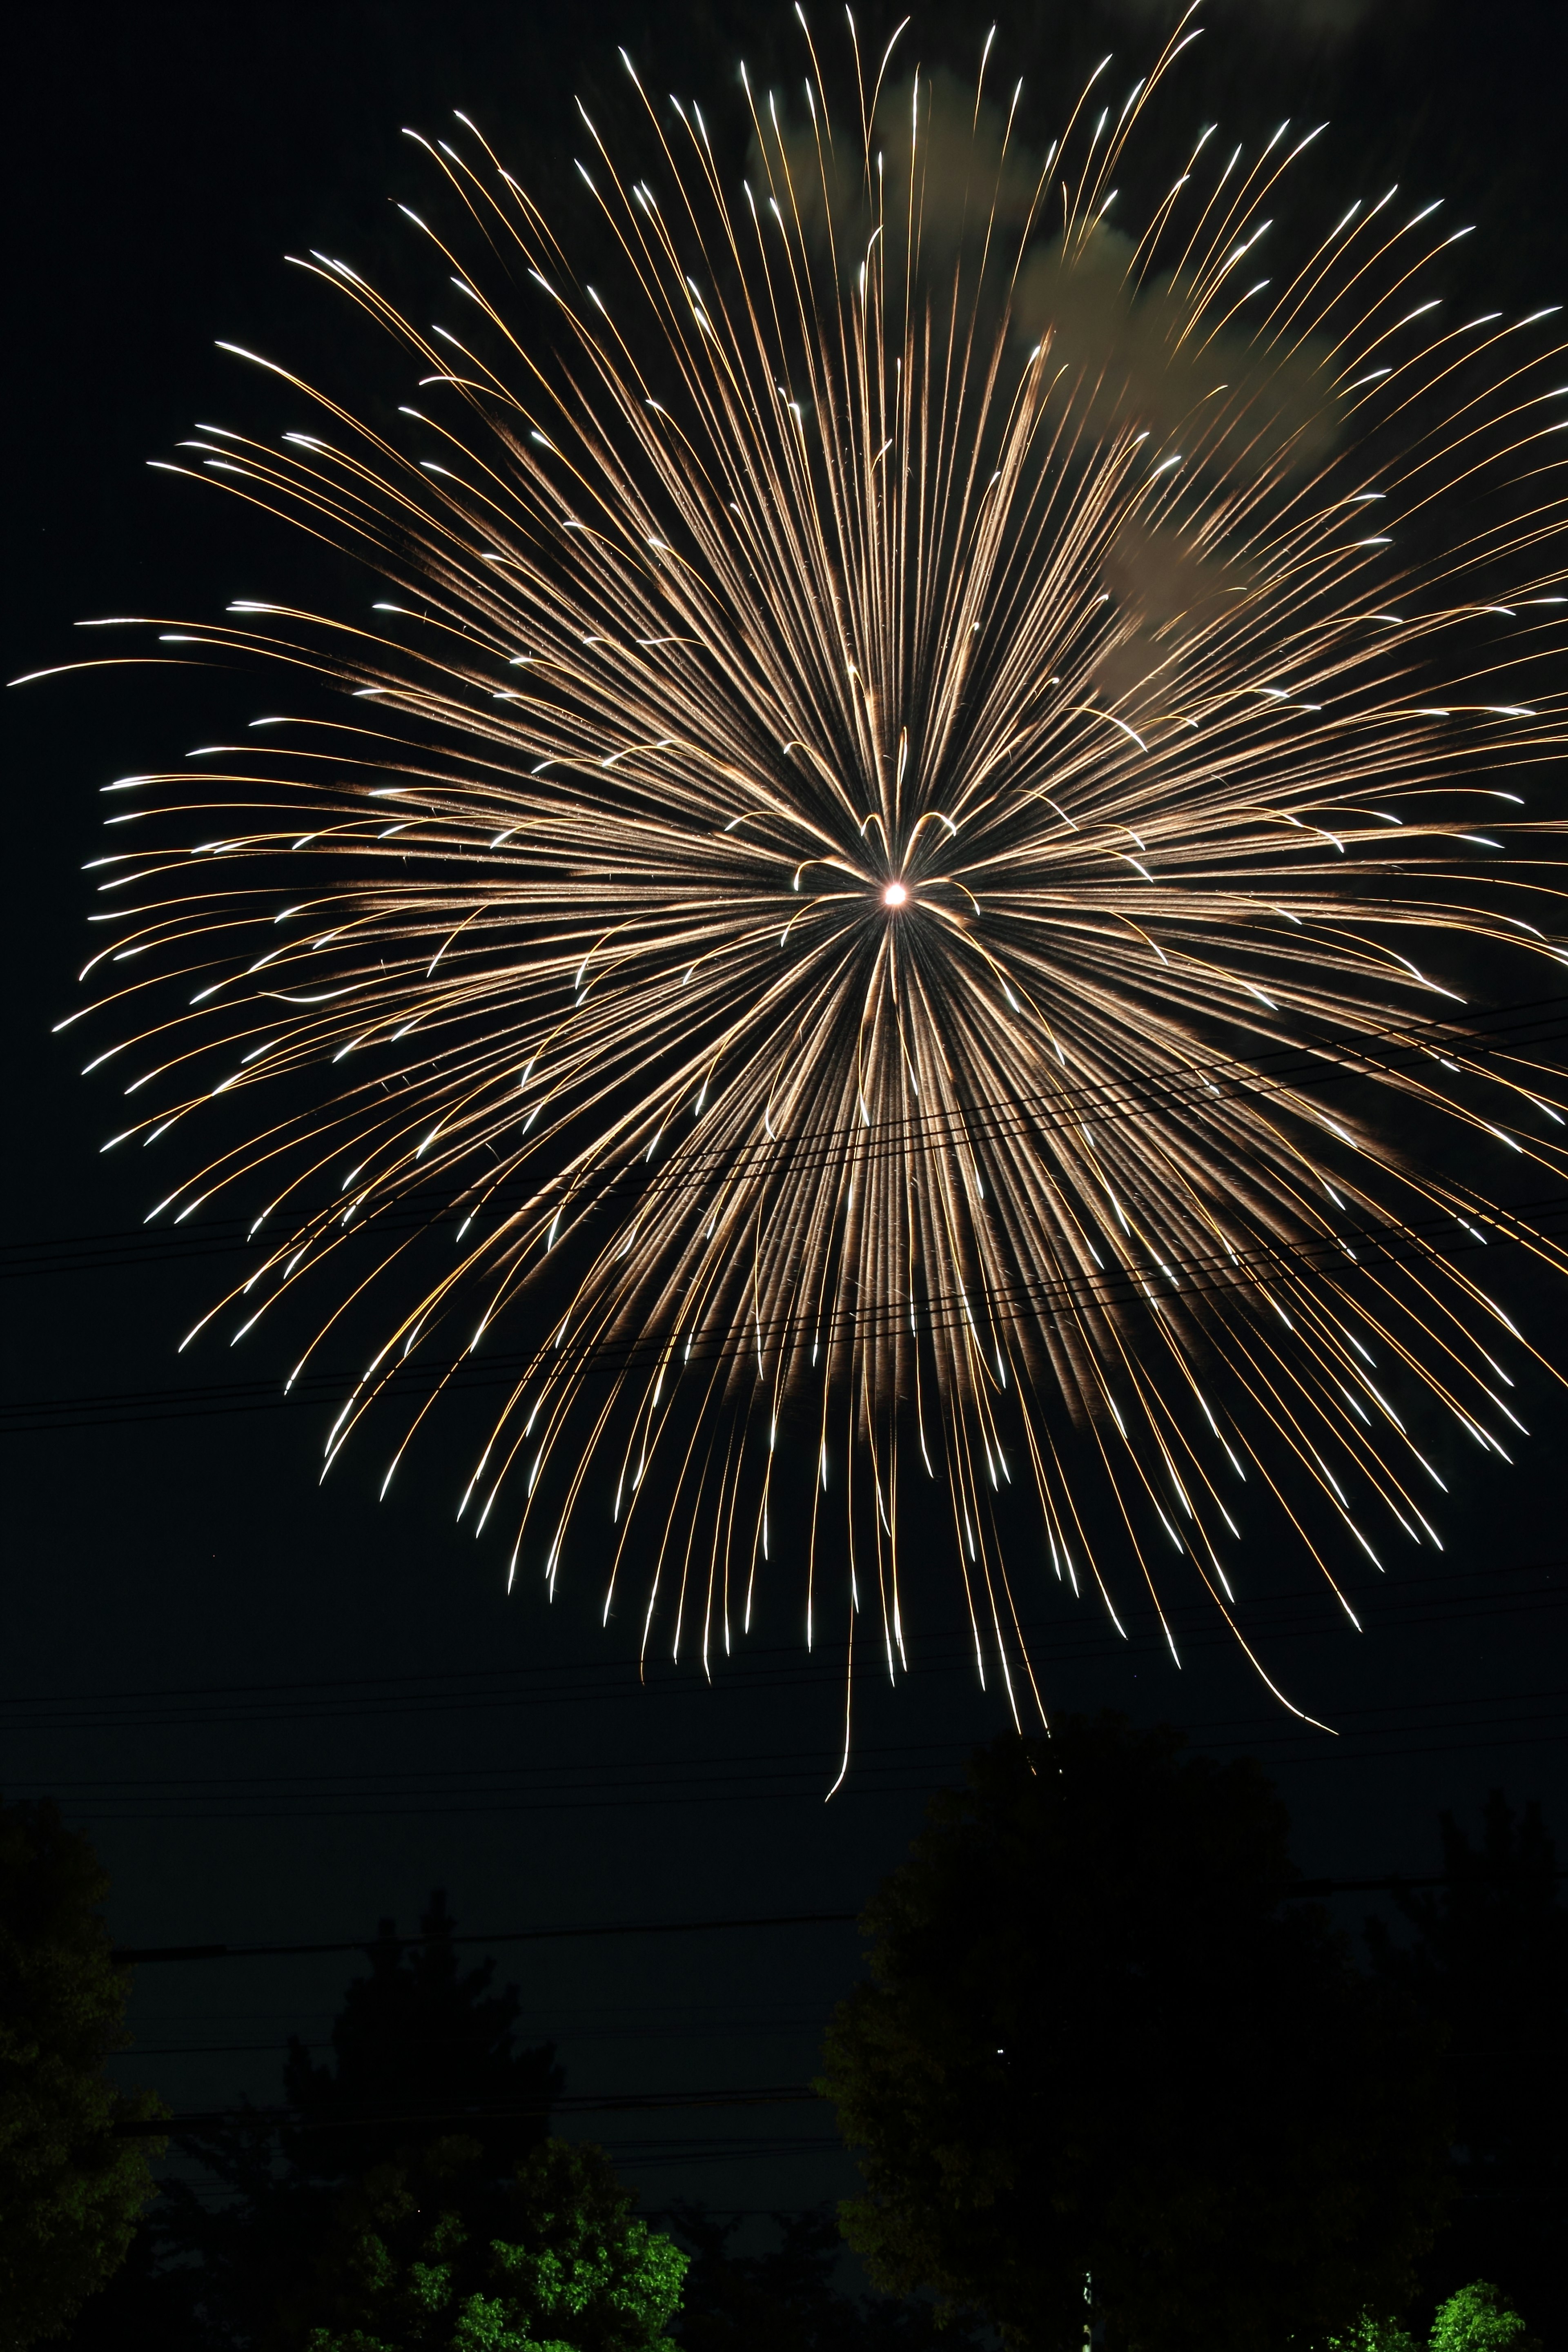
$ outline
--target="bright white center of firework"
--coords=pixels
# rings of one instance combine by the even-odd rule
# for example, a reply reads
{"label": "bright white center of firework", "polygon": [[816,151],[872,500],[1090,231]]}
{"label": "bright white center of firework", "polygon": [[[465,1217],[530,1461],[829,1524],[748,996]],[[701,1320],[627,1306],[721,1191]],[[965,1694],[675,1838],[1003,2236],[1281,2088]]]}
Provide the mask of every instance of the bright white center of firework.
{"label": "bright white center of firework", "polygon": [[897,908],[905,904],[909,895],[905,886],[901,882],[894,881],[888,884],[883,892],[883,903],[889,908]]}

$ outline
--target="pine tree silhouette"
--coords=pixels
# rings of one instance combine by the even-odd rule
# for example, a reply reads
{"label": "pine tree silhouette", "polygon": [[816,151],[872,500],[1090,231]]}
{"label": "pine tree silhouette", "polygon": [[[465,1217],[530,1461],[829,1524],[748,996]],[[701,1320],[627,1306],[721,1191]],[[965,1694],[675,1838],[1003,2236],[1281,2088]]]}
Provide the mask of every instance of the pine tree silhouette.
{"label": "pine tree silhouette", "polygon": [[521,1998],[515,1987],[492,1990],[493,1959],[460,1973],[444,1892],[437,1889],[421,1916],[419,1940],[404,1947],[392,1919],[384,1919],[368,1951],[370,1972],[351,1981],[332,2030],[332,2059],[317,2064],[298,2039],[291,2040],[283,2081],[289,2116],[242,2110],[219,2128],[178,2135],[181,2149],[199,2160],[228,2193],[215,2207],[187,2180],[167,2180],[150,2230],[167,2268],[149,2284],[184,2305],[158,2315],[160,2352],[226,2352],[234,2344],[276,2352],[306,2341],[320,2287],[317,2273],[342,2202],[371,2174],[419,2169],[435,2143],[460,2141],[479,2151],[466,2174],[479,2202],[494,2199],[525,2157],[547,2138],[551,2104],[563,2085],[552,2044],[516,2049]]}
{"label": "pine tree silhouette", "polygon": [[402,1949],[393,1919],[383,1919],[369,1951],[370,1973],[351,1981],[331,2032],[332,2061],[316,2064],[298,2038],[291,2038],[284,2079],[286,2101],[300,2120],[284,2137],[289,2159],[315,2178],[344,2177],[458,2131],[480,2144],[493,2170],[506,2171],[547,2136],[550,2108],[563,2081],[551,2044],[516,2050],[521,1996],[513,1985],[492,1992],[493,1958],[460,1973],[444,1891],[437,1888],[420,1918],[420,1942]]}

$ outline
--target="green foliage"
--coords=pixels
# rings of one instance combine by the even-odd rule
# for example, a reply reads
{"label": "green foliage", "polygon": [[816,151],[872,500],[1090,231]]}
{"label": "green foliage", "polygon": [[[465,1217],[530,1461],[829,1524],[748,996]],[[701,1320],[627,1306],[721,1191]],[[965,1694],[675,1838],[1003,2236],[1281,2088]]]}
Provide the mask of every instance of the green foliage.
{"label": "green foliage", "polygon": [[1456,2292],[1437,2308],[1430,2336],[1430,2352],[1540,2352],[1521,2316],[1514,2310],[1498,2287],[1484,2280],[1478,2280]]}
{"label": "green foliage", "polygon": [[147,2142],[115,2136],[118,2121],[158,2114],[155,2101],[122,2099],[105,2075],[103,2060],[127,2042],[122,2023],[130,1978],[111,1963],[107,1932],[98,1912],[107,1883],[86,1838],[65,1828],[51,1803],[0,1805],[0,2345],[7,2352],[57,2334],[125,2257],[139,2210],[151,2195]]}
{"label": "green foliage", "polygon": [[[1495,2284],[1479,2279],[1454,2294],[1437,2306],[1428,2339],[1428,2352],[1542,2352],[1537,2340],[1528,2332],[1525,2322]],[[1399,2321],[1376,2319],[1364,2312],[1352,2328],[1329,2343],[1325,2352],[1418,2352],[1416,2340]]]}
{"label": "green foliage", "polygon": [[939,1797],[908,1861],[886,1882],[867,1915],[872,1979],[838,2010],[827,2041],[825,2086],[860,2158],[867,2192],[845,2209],[845,2230],[885,2287],[927,2291],[990,2317],[1010,2345],[1065,2348],[1082,2341],[1086,2273],[1106,2344],[1158,2346],[1162,2352],[1296,2352],[1354,2327],[1359,2312],[1403,2306],[1441,2200],[1447,2135],[1432,2044],[1382,1988],[1356,1972],[1346,1947],[1317,1908],[1279,1903],[1290,1873],[1284,1808],[1257,1765],[1184,1759],[1175,1732],[1141,1733],[1108,1716],[1062,1724],[1050,1742],[1002,1741],[973,1759],[967,1790]]}
{"label": "green foliage", "polygon": [[417,2168],[382,2166],[344,2200],[332,2239],[318,2261],[316,2302],[328,2319],[307,2335],[310,2352],[676,2352],[664,2330],[678,2306],[688,2259],[669,2239],[632,2217],[631,2202],[601,2150],[552,2140],[525,2158],[509,2192],[487,2192],[476,2143],[450,2139],[429,2148]]}
{"label": "green foliage", "polygon": [[1364,2312],[1344,2334],[1329,2339],[1324,2352],[1418,2352],[1416,2339],[1398,2320],[1375,2318]]}

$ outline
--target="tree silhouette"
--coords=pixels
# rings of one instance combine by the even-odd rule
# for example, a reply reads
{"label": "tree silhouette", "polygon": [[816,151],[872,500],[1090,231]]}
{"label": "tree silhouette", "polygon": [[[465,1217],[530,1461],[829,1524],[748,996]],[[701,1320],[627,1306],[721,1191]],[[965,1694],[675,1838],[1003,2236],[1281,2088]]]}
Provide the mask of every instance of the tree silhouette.
{"label": "tree silhouette", "polygon": [[1446,2033],[1455,2114],[1457,2198],[1428,2268],[1434,2284],[1479,2274],[1518,2298],[1530,2323],[1553,2346],[1568,2338],[1568,2285],[1563,2236],[1568,2222],[1568,1911],[1561,1897],[1555,1851],[1536,1803],[1517,1816],[1502,1792],[1492,1791],[1484,1808],[1479,1845],[1449,1812],[1440,1817],[1445,1883],[1440,1890],[1396,1898],[1415,1938],[1401,1948],[1380,1922],[1368,1923],[1369,1939],[1379,1973],[1439,2022]]}
{"label": "tree silhouette", "polygon": [[936,2328],[930,2305],[879,2296],[853,2296],[835,2284],[844,2252],[842,2235],[829,2204],[775,2217],[779,2242],[763,2252],[743,2253],[731,2250],[738,2221],[721,2221],[697,2203],[679,2203],[668,2216],[674,2236],[692,2251],[678,2333],[686,2352],[976,2352],[978,2338],[963,2327]]}
{"label": "tree silhouette", "polygon": [[1401,2308],[1442,2198],[1446,2135],[1433,2045],[1384,1987],[1356,1971],[1348,1948],[1318,1908],[1281,1901],[1290,1876],[1285,1810],[1258,1765],[1184,1758],[1177,1732],[1140,1733],[1105,1715],[1061,1723],[1049,1741],[1001,1740],[972,1759],[966,1790],[935,1799],[924,1831],[868,1909],[871,1979],[840,2007],[828,2035],[825,2085],[863,2166],[868,2192],[846,2209],[846,2230],[884,2286],[930,2289],[994,2321],[1007,2344],[1065,2350],[1084,2336],[1086,2273],[1105,2344],[1158,2346],[1163,2352],[1298,2352],[1352,2328],[1361,2311]]}
{"label": "tree silhouette", "polygon": [[548,2135],[550,2109],[563,2082],[551,2045],[517,2050],[521,1996],[515,1985],[493,1991],[494,1958],[460,1971],[444,1892],[437,1888],[419,1920],[420,1941],[405,1949],[391,1918],[382,1920],[369,1953],[369,1974],[352,1980],[331,2030],[332,2063],[314,2063],[297,2036],[290,2039],[284,2079],[286,2102],[299,2121],[285,2137],[293,2161],[314,2177],[343,2177],[458,2131],[479,2146],[494,2171],[504,2172]]}
{"label": "tree silhouette", "polygon": [[223,2128],[182,2134],[178,2144],[222,2183],[227,2199],[215,2209],[186,2181],[166,2183],[159,2230],[164,2248],[188,2269],[191,2343],[219,2352],[237,2345],[282,2352],[306,2343],[321,2305],[320,2263],[338,2225],[341,2199],[380,2168],[416,2178],[429,2147],[459,2133],[471,2152],[463,2172],[468,2195],[492,2198],[547,2137],[551,2105],[563,2082],[551,2045],[519,2049],[520,1995],[514,1987],[492,1990],[493,1960],[461,1971],[453,1945],[454,1923],[438,1889],[422,1915],[419,1939],[405,1947],[387,1918],[368,1948],[369,1973],[352,1981],[332,2030],[332,2061],[317,2065],[295,2038],[285,2066],[286,2117],[242,2114]]}
{"label": "tree silhouette", "polygon": [[115,2137],[118,2122],[161,2113],[155,2100],[122,2098],[104,2073],[104,2058],[127,2044],[122,2020],[131,1979],[111,1962],[108,1934],[98,1910],[108,1883],[86,1837],[65,1827],[53,1803],[0,1803],[0,2344],[8,2351],[59,2334],[74,2312],[118,2267],[130,2246],[138,2212],[152,2194],[147,2142]]}

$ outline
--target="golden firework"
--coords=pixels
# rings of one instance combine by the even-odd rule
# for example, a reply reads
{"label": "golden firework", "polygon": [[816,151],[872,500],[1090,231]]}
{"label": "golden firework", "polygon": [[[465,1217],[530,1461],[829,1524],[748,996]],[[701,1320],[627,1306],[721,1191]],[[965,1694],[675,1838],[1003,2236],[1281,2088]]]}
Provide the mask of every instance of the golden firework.
{"label": "golden firework", "polygon": [[[1037,1705],[1016,1594],[1043,1570],[1100,1589],[1194,1573],[1237,1632],[1237,1546],[1281,1513],[1343,1600],[1341,1559],[1427,1540],[1441,1470],[1416,1442],[1436,1418],[1501,1452],[1513,1327],[1455,1250],[1501,1230],[1560,1269],[1563,1255],[1492,1202],[1442,1139],[1562,1170],[1561,1116],[1521,1023],[1470,1016],[1463,974],[1564,958],[1550,937],[1555,872],[1520,783],[1563,755],[1561,502],[1546,317],[1450,320],[1440,303],[1444,216],[1389,194],[1305,234],[1313,132],[1245,153],[1205,131],[1136,234],[1107,218],[1186,26],[1123,102],[1087,90],[1047,152],[1026,149],[1011,103],[945,79],[853,54],[837,110],[811,48],[803,119],[750,89],[746,154],[712,137],[700,106],[646,98],[635,178],[584,116],[583,196],[601,289],[470,122],[427,148],[453,228],[414,223],[440,256],[463,325],[421,331],[343,262],[306,262],[416,362],[421,390],[394,433],[277,368],[316,420],[277,442],[201,427],[180,465],[368,562],[388,587],[363,621],[257,602],[173,640],[278,665],[315,699],[168,773],[121,780],[149,841],[101,860],[110,1014],[147,1142],[226,1098],[239,1123],[158,1212],[247,1202],[258,1259],[211,1316],[238,1337],[297,1296],[328,1294],[295,1377],[371,1306],[384,1334],[330,1431],[329,1465],[379,1401],[406,1443],[479,1349],[514,1369],[459,1509],[554,1586],[574,1529],[613,1530],[605,1605],[631,1580],[645,1625],[727,1642],[782,1543],[815,1615],[868,1612],[892,1673],[904,1654],[900,1529],[942,1497],[982,1660]],[[1005,1564],[994,1499],[1010,1484],[1037,1496],[1045,1542]],[[433,1276],[431,1223],[461,1244]]]}

